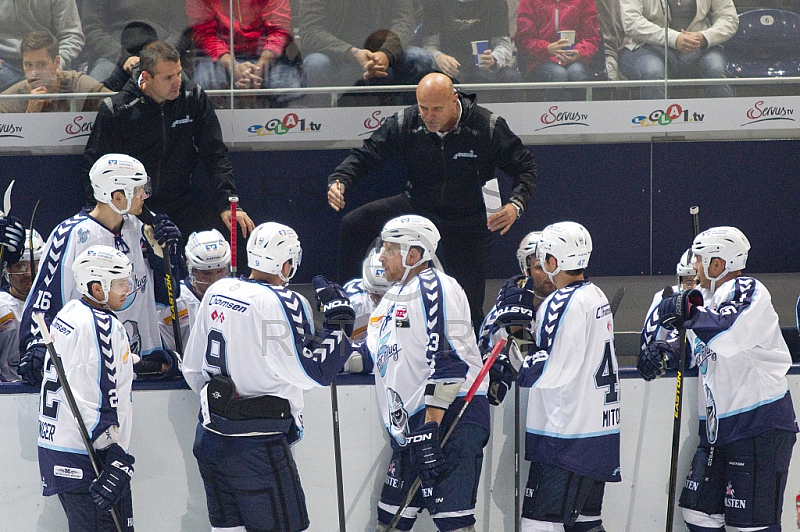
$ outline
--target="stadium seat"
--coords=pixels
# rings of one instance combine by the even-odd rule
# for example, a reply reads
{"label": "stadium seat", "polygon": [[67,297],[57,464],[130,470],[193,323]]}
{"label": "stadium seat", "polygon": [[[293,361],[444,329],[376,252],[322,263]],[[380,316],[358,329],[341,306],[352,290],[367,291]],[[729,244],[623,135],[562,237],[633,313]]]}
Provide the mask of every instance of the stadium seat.
{"label": "stadium seat", "polygon": [[739,14],[739,27],[737,32],[724,46],[728,62],[727,69],[730,76],[737,77],[783,77],[800,76],[800,14],[778,9],[757,9]]}

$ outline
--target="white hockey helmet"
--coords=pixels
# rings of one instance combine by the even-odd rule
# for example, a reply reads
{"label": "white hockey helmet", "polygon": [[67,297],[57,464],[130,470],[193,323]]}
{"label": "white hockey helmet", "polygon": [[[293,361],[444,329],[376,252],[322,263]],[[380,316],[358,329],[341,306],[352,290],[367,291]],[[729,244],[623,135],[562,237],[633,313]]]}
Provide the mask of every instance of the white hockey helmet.
{"label": "white hockey helmet", "polygon": [[[118,279],[130,279],[133,269],[132,263],[124,253],[109,246],[95,245],[85,250],[74,260],[72,268],[78,291],[83,295],[101,304],[107,303],[112,281]],[[100,283],[106,298],[102,301],[96,300],[91,294],[89,284],[96,281]]]}
{"label": "white hockey helmet", "polygon": [[382,296],[385,294],[393,284],[387,280],[384,267],[379,260],[380,254],[380,250],[372,249],[362,264],[362,280],[364,287],[368,292]]}
{"label": "white hockey helmet", "polygon": [[396,243],[400,244],[403,252],[404,264],[408,249],[415,246],[423,249],[422,261],[432,260],[435,254],[440,237],[439,231],[431,221],[424,217],[416,215],[405,215],[389,220],[384,226],[380,235],[383,241]]}
{"label": "white hockey helmet", "polygon": [[544,229],[536,251],[538,260],[544,265],[546,256],[550,255],[558,259],[558,265],[554,272],[546,272],[551,280],[559,271],[579,270],[587,267],[592,251],[592,240],[590,234],[582,225],[575,222],[567,221],[549,225]]}
{"label": "white hockey helmet", "polygon": [[678,263],[676,267],[676,274],[679,278],[688,277],[694,277],[696,274],[693,264],[693,255],[692,250],[693,249],[689,248],[682,254]]}
{"label": "white hockey helmet", "polygon": [[536,259],[536,251],[538,243],[542,235],[542,231],[534,231],[527,234],[522,240],[519,245],[516,255],[521,271],[523,275],[529,275],[529,267],[534,265],[528,261],[529,257]]}
{"label": "white hockey helmet", "polygon": [[[711,293],[715,291],[715,283],[730,272],[741,270],[745,268],[750,247],[750,243],[744,234],[737,228],[728,226],[721,226],[712,228],[702,232],[694,238],[691,250],[694,255],[699,255],[701,259],[701,265],[707,278],[711,281]],[[712,278],[708,275],[708,266],[713,258],[719,258],[725,262],[725,268],[719,276]]]}
{"label": "white hockey helmet", "polygon": [[[248,264],[250,268],[266,273],[277,275],[287,284],[296,272],[302,260],[302,248],[296,232],[288,226],[274,222],[268,222],[255,227],[248,239],[247,246]],[[291,264],[291,270],[287,278],[282,273],[283,266],[289,260]]]}
{"label": "white hockey helmet", "polygon": [[[151,192],[149,178],[142,163],[130,155],[113,153],[104,155],[95,162],[90,170],[89,175],[94,194],[94,198],[99,202],[107,204],[114,210],[120,214],[126,214],[130,208],[131,201],[138,188],[142,187],[148,198]],[[115,191],[122,191],[127,199],[127,207],[123,210],[117,209],[112,202],[112,196]]]}
{"label": "white hockey helmet", "polygon": [[213,270],[223,268],[230,266],[231,260],[231,250],[230,246],[221,233],[218,230],[214,229],[209,231],[194,232],[189,236],[185,250],[185,254],[188,268],[190,272],[194,270]]}

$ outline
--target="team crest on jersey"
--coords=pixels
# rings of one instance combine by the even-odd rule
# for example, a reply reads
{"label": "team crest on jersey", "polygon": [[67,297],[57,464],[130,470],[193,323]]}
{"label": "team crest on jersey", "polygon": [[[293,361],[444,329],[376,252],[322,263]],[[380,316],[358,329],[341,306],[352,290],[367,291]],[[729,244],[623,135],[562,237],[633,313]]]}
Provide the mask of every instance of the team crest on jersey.
{"label": "team crest on jersey", "polygon": [[90,233],[88,229],[80,228],[76,231],[78,238],[78,243],[83,244],[87,242],[89,237]]}
{"label": "team crest on jersey", "polygon": [[393,358],[396,362],[399,357],[399,347],[397,343],[389,344],[387,342],[392,333],[388,332],[382,336],[379,341],[376,359],[376,365],[378,366],[381,377],[385,377],[389,360]]}
{"label": "team crest on jersey", "polygon": [[387,403],[389,414],[389,432],[395,439],[400,446],[405,447],[407,443],[408,425],[408,414],[404,407],[403,401],[399,394],[390,388],[386,388]]}

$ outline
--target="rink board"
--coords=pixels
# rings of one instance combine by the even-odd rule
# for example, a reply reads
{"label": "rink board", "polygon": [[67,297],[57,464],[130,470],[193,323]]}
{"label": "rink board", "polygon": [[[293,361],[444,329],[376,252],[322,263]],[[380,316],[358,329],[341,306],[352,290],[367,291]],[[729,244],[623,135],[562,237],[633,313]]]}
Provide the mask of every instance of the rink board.
{"label": "rink board", "polygon": [[[154,530],[195,532],[209,530],[202,483],[191,451],[200,399],[188,389],[134,391],[134,427],[131,449],[136,458],[133,492],[136,529],[142,531]],[[628,370],[623,370],[622,391],[622,483],[607,485],[603,515],[607,531],[660,532],[664,530],[672,425],[672,408],[675,379],[666,378],[647,384]],[[66,531],[65,517],[56,497],[41,497],[36,451],[38,395],[30,393],[0,394],[0,424],[5,435],[0,444],[4,470],[0,483],[4,503],[0,515],[0,530]],[[385,474],[389,453],[388,440],[378,415],[373,385],[339,385],[339,397],[347,529],[354,531],[374,530],[376,503]],[[337,508],[329,389],[315,389],[305,394],[305,437],[294,449],[308,503],[312,531],[338,532]],[[514,395],[510,394],[502,408],[493,408],[493,433],[486,452],[476,511],[477,531],[513,531]],[[687,378],[679,472],[684,476],[698,439],[696,433],[696,378]],[[796,529],[795,497],[800,491],[800,466],[795,458],[791,468],[784,506],[783,529]],[[793,397],[800,397],[800,374],[789,375]],[[421,517],[415,530],[434,530],[427,513]],[[522,485],[527,478],[528,463],[522,462]],[[527,393],[523,389],[522,415],[524,421]],[[676,529],[682,523],[678,515]]]}

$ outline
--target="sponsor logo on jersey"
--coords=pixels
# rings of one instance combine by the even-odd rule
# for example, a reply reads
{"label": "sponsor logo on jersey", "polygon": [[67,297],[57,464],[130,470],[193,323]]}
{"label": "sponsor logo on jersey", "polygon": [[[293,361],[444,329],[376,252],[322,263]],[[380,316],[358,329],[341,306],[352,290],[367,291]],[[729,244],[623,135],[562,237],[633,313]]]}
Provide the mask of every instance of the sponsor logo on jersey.
{"label": "sponsor logo on jersey", "polygon": [[793,118],[795,109],[790,107],[778,106],[773,106],[766,104],[763,100],[759,100],[752,105],[746,112],[746,116],[749,121],[742,123],[740,127],[748,126],[762,122],[773,121],[797,121]]}
{"label": "sponsor logo on jersey", "polygon": [[56,465],[53,471],[54,476],[59,477],[78,480],[83,478],[83,471],[78,468],[73,468],[64,466],[60,466]]}
{"label": "sponsor logo on jersey", "polygon": [[604,304],[604,305],[598,308],[596,314],[596,319],[600,319],[605,317],[611,314],[611,309],[609,304]]}
{"label": "sponsor logo on jersey", "polygon": [[225,319],[224,315],[225,314],[221,311],[214,310],[211,314],[212,321],[216,322],[223,323]]}
{"label": "sponsor logo on jersey", "polygon": [[408,317],[408,311],[406,305],[402,305],[398,304],[395,309],[396,327],[401,328],[406,328],[410,327],[410,321]]}
{"label": "sponsor logo on jersey", "polygon": [[453,158],[451,159],[456,160],[460,158],[469,158],[474,159],[478,158],[478,155],[474,153],[474,150],[470,150],[469,152],[461,152],[454,154]]}
{"label": "sponsor logo on jersey", "polygon": [[69,336],[73,331],[73,327],[68,324],[60,319],[61,318],[57,318],[53,322],[51,326],[54,329],[65,336]]}
{"label": "sponsor logo on jersey", "polygon": [[13,312],[9,312],[0,318],[0,331],[4,331],[9,328],[13,326],[15,322],[15,317]]}
{"label": "sponsor logo on jersey", "polygon": [[536,131],[552,128],[566,126],[582,126],[587,127],[590,125],[587,122],[588,114],[569,110],[561,110],[558,105],[552,105],[540,118],[540,123],[544,125],[536,129]]}
{"label": "sponsor logo on jersey", "polygon": [[282,118],[273,118],[269,120],[263,125],[259,124],[252,125],[247,128],[247,132],[252,136],[283,135],[287,133],[297,133],[316,132],[321,131],[322,124],[304,118],[300,118],[296,113],[288,113]]}
{"label": "sponsor logo on jersey", "polygon": [[379,315],[381,316],[370,316],[369,321],[369,325],[375,327],[379,327],[381,324],[385,316],[383,315]]}
{"label": "sponsor logo on jersey", "polygon": [[216,306],[236,312],[244,314],[249,310],[250,304],[239,300],[216,294],[214,294],[209,301],[209,306]]}
{"label": "sponsor logo on jersey", "polygon": [[639,115],[632,118],[631,121],[636,127],[667,126],[680,123],[698,123],[703,122],[705,114],[701,114],[696,112],[690,112],[689,108],[685,109],[679,104],[675,103],[670,105],[665,109],[657,109],[652,111],[647,115]]}

